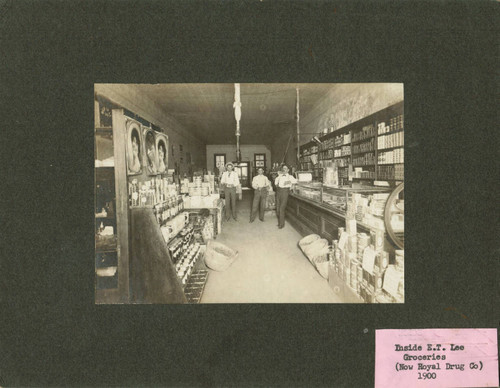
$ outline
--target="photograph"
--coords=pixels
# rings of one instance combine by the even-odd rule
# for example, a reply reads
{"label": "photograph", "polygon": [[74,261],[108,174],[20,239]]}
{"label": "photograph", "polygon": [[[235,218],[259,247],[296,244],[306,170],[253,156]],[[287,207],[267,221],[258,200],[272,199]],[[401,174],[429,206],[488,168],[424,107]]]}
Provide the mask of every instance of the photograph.
{"label": "photograph", "polygon": [[156,132],[156,139],[157,161],[157,171],[160,175],[166,173],[168,166],[168,138],[166,135]]}
{"label": "photograph", "polygon": [[145,145],[144,154],[145,154],[144,163],[146,166],[148,175],[153,175],[157,174],[157,153],[155,135],[154,131],[151,128],[143,127],[144,147]]}
{"label": "photograph", "polygon": [[127,163],[128,175],[133,175],[141,173],[142,169],[141,154],[142,156],[141,148],[142,144],[141,139],[141,128],[140,124],[133,120],[129,119],[126,121],[127,135],[128,133],[127,142]]}
{"label": "photograph", "polygon": [[[187,84],[95,84],[95,105],[98,110],[100,99],[113,102],[113,131],[118,134],[125,130],[128,135],[127,171],[121,171],[119,159],[109,179],[120,187],[114,188],[117,213],[116,228],[97,230],[96,239],[110,241],[105,251],[96,250],[96,255],[115,253],[116,260],[108,271],[96,258],[96,303],[220,304],[241,303],[329,303],[384,304],[405,302],[404,239],[404,85],[400,83],[343,83],[321,84],[255,83]],[[140,161],[141,137],[143,145],[143,170]],[[114,159],[122,157],[116,145]],[[96,191],[97,202],[102,202],[100,191]],[[179,151],[177,160],[172,157],[177,146]],[[167,175],[169,165],[176,166]],[[129,230],[121,234],[114,231]]]}

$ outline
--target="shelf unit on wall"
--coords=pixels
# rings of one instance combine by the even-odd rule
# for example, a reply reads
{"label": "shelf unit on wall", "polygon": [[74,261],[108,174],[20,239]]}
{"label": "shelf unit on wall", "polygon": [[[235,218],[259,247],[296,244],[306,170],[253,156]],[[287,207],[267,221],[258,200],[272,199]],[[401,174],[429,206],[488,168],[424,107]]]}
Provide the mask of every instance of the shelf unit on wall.
{"label": "shelf unit on wall", "polygon": [[[319,137],[321,145],[311,141],[301,146],[299,163],[301,170],[320,170],[329,162],[333,161],[337,163],[340,184],[344,185],[350,181],[371,184],[377,180],[387,181],[391,186],[404,181],[404,131],[403,116],[404,102],[402,101],[330,133]],[[317,165],[312,164],[310,155],[317,155],[318,159]],[[356,168],[363,168],[357,177],[353,175]]]}
{"label": "shelf unit on wall", "polygon": [[129,301],[129,294],[128,237],[128,221],[127,210],[128,196],[126,184],[122,178],[126,174],[125,167],[125,136],[113,121],[114,115],[113,106],[105,100],[96,97],[95,104],[95,187],[96,191],[95,202],[95,303],[120,303]]}

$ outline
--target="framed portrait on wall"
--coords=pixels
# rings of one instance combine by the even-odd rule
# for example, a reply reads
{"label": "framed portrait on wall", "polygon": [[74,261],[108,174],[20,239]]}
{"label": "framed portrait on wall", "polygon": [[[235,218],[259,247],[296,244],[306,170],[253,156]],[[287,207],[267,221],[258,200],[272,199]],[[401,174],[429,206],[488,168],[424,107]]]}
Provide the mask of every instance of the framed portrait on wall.
{"label": "framed portrait on wall", "polygon": [[134,120],[130,119],[126,119],[127,137],[126,155],[127,163],[127,175],[134,175],[141,174],[143,165],[141,155],[142,157],[142,133],[140,124]]}
{"label": "framed portrait on wall", "polygon": [[157,171],[159,174],[163,174],[167,172],[168,166],[168,136],[162,133],[156,132],[156,143],[157,165]]}
{"label": "framed portrait on wall", "polygon": [[147,127],[143,127],[144,149],[144,164],[148,175],[153,175],[157,174],[157,158],[155,133],[152,129]]}

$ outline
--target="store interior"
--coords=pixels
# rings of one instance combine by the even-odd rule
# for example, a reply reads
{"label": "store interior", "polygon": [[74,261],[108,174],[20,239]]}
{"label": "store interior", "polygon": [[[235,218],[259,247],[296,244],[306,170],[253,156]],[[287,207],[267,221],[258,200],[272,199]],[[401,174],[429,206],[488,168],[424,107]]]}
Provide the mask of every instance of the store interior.
{"label": "store interior", "polygon": [[[155,304],[248,303],[404,303],[404,85],[393,83],[322,84],[225,84],[95,84],[94,102],[95,112],[95,303],[100,304],[126,303]],[[263,189],[262,213],[251,223],[253,200],[257,193],[255,177],[260,174],[270,183]],[[224,175],[237,173],[239,185],[234,188],[237,218],[230,210],[233,185],[226,183]],[[278,217],[281,208],[284,227]],[[285,187],[279,177],[287,177]]]}

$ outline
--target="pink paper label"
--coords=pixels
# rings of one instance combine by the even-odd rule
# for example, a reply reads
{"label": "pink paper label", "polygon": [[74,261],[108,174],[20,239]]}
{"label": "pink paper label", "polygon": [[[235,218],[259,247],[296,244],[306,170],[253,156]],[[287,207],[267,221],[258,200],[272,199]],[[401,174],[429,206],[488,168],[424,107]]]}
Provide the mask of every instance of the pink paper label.
{"label": "pink paper label", "polygon": [[400,330],[376,330],[375,388],[402,387],[499,387],[498,362],[497,329],[402,329]]}

